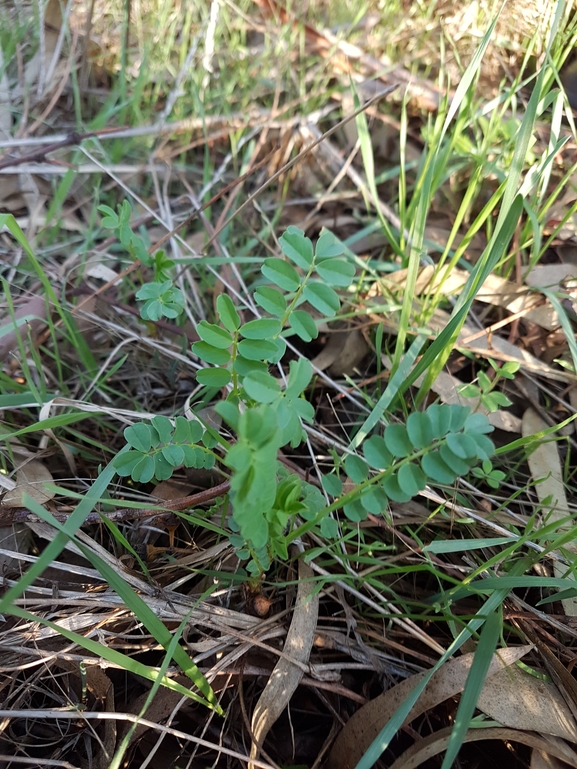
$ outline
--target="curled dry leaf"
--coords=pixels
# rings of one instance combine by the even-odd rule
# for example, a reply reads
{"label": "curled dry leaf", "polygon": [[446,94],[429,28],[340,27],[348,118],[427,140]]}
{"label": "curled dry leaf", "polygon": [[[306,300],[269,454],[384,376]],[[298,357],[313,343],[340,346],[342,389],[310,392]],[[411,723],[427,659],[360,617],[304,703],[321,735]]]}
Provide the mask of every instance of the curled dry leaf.
{"label": "curled dry leaf", "polygon": [[[534,748],[531,755],[530,769],[566,769],[566,765],[571,762],[565,760],[561,760],[550,753],[546,753],[541,750]],[[558,743],[562,743],[559,739]]]}
{"label": "curled dry leaf", "polygon": [[557,687],[552,683],[539,679],[514,666],[494,674],[487,682],[478,699],[477,707],[492,718],[505,726],[522,730],[533,731],[558,737],[573,742],[577,740],[577,723]]}
{"label": "curled dry leaf", "polygon": [[[302,668],[294,664],[293,660],[304,665],[308,662],[313,643],[318,618],[319,598],[315,590],[315,584],[311,567],[299,558],[299,582],[296,603],[291,624],[283,650],[284,656],[279,659],[258,701],[253,714],[251,727],[254,741],[251,747],[251,759],[257,758],[259,750],[269,731],[289,703],[303,676]],[[254,769],[254,764],[250,763],[248,769]]]}
{"label": "curled dry leaf", "polygon": [[[495,727],[471,729],[467,732],[464,739],[465,743],[489,740],[499,740],[519,742],[541,751],[548,751],[551,755],[564,761],[570,766],[577,767],[577,755],[567,746],[552,743],[537,734],[507,728]],[[453,727],[448,727],[426,737],[416,743],[391,765],[390,769],[414,769],[429,759],[444,751],[447,747]]]}
{"label": "curled dry leaf", "polygon": [[[353,769],[382,729],[405,700],[426,674],[421,673],[403,681],[359,709],[349,720],[336,739],[327,762],[328,769]],[[409,723],[417,717],[445,700],[462,692],[475,655],[471,653],[448,661],[433,675],[429,683],[404,723]],[[520,659],[532,649],[531,644],[499,650],[493,657],[488,670],[485,686],[489,685],[490,677]]]}
{"label": "curled dry leaf", "polygon": [[0,323],[0,361],[4,360],[11,350],[18,350],[18,336],[25,342],[30,334],[34,337],[44,325],[44,321],[46,317],[46,302],[43,296],[33,295],[14,312],[14,319],[8,316],[3,318]]}
{"label": "curled dry leaf", "polygon": [[22,465],[16,474],[16,486],[11,490],[6,492],[2,500],[2,506],[19,507],[24,506],[23,494],[27,494],[42,505],[53,498],[55,492],[46,490],[46,484],[53,483],[53,478],[50,472],[40,460],[32,459]]}
{"label": "curled dry leaf", "polygon": [[323,349],[311,362],[314,367],[320,370],[327,370],[332,376],[339,376],[344,374],[352,375],[354,370],[367,354],[369,348],[360,330],[351,328],[350,329],[340,330],[330,334],[328,341]]}
{"label": "curled dry leaf", "polygon": [[[532,477],[535,482],[535,491],[546,512],[544,516],[546,524],[565,519],[558,527],[559,533],[570,530],[574,524],[569,518],[569,511],[563,479],[562,467],[556,442],[550,441],[546,442],[541,441],[535,450],[528,456],[528,462]],[[534,435],[550,426],[531,408],[524,412],[522,423],[523,437]],[[577,616],[577,598],[566,598],[562,602],[565,613],[570,616]],[[573,575],[566,575],[567,568],[555,560],[554,565],[555,576],[570,579],[574,579]],[[577,543],[569,542],[564,545],[565,549],[577,555]]]}

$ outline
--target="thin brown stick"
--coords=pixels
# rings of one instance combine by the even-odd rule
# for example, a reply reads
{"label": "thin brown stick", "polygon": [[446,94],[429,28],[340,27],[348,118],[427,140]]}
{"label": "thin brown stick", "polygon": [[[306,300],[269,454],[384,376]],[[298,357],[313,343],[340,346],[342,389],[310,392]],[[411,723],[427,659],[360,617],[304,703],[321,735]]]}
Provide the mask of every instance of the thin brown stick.
{"label": "thin brown stick", "polygon": [[235,218],[272,183],[298,163],[309,153],[325,140],[353,119],[373,105],[381,99],[396,90],[397,84],[389,87],[385,88],[354,111],[348,115],[310,144],[302,150],[291,160],[270,177],[235,210],[215,231],[209,241],[209,245],[230,223]]}
{"label": "thin brown stick", "polygon": [[43,147],[25,155],[18,157],[7,156],[0,160],[0,169],[16,166],[32,162],[38,162],[46,159],[46,155],[66,147],[80,144],[85,139],[97,136],[102,136],[120,130],[111,127],[83,133],[72,132],[66,138]]}
{"label": "thin brown stick", "polygon": [[[89,513],[85,519],[83,525],[98,523],[104,518],[115,521],[121,521],[147,518],[172,512],[185,510],[189,508],[202,505],[228,493],[230,489],[230,482],[226,481],[218,485],[189,496],[166,501],[158,502],[158,508],[125,508],[104,512],[104,511]],[[38,521],[40,518],[25,508],[9,507],[0,505],[0,526],[4,526],[29,521]],[[51,512],[52,516],[61,523],[66,522],[72,511],[68,512]]]}

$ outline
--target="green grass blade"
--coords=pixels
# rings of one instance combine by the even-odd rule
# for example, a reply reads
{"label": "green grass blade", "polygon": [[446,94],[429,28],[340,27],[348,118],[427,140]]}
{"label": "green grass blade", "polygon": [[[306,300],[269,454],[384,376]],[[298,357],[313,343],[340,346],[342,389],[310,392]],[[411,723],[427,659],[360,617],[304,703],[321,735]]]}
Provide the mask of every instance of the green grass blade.
{"label": "green grass blade", "polygon": [[353,450],[359,447],[370,432],[378,423],[382,418],[385,411],[396,397],[401,389],[404,391],[403,383],[409,375],[410,370],[419,354],[426,340],[424,334],[416,337],[409,349],[403,358],[400,365],[391,378],[388,385],[369,415],[349,444],[349,448]]}
{"label": "green grass blade", "polygon": [[61,635],[97,657],[106,660],[112,664],[153,682],[159,681],[161,685],[172,690],[183,696],[205,705],[205,701],[185,686],[165,676],[159,676],[159,672],[156,668],[152,668],[116,650],[85,637],[43,617],[35,615],[15,605],[9,612],[14,616],[35,623],[39,623],[57,632]]}
{"label": "green grass blade", "polygon": [[[110,462],[100,473],[85,496],[70,515],[66,522],[36,560],[15,584],[0,599],[0,613],[4,611],[10,612],[14,601],[21,597],[30,586],[50,565],[60,554],[69,540],[81,526],[87,516],[93,509],[98,500],[104,496],[116,473],[115,467]],[[127,446],[118,453],[121,454],[128,450]]]}
{"label": "green grass blade", "polygon": [[[24,502],[27,508],[58,530],[62,534],[71,539],[84,555],[107,581],[110,586],[154,637],[167,651],[172,644],[172,636],[163,623],[154,613],[146,603],[119,574],[107,563],[72,535],[68,534],[65,530],[66,524],[61,524],[37,502],[26,494]],[[174,660],[204,695],[212,706],[217,707],[216,696],[207,681],[180,645],[174,649]]]}
{"label": "green grass blade", "polygon": [[418,191],[418,203],[410,231],[411,240],[407,274],[392,369],[393,373],[397,370],[403,355],[407,332],[413,308],[415,289],[422,257],[426,225],[435,184],[440,179],[450,155],[450,146],[443,147],[444,139],[452,121],[467,97],[470,88],[479,70],[483,56],[488,46],[498,19],[498,14],[490,25],[464,74],[449,108],[443,125],[439,133],[431,139],[434,147],[426,162],[422,182]]}
{"label": "green grass blade", "polygon": [[448,659],[460,649],[463,645],[484,623],[487,617],[496,611],[509,592],[504,590],[494,592],[484,605],[453,642],[447,650],[401,705],[373,742],[357,765],[355,769],[371,769],[390,743],[425,689],[433,675],[444,663]]}
{"label": "green grass blade", "polygon": [[450,769],[461,747],[467,732],[476,707],[477,702],[485,681],[486,675],[498,642],[501,626],[501,616],[499,611],[494,611],[485,621],[479,640],[471,668],[468,675],[458,708],[453,729],[449,741],[441,769]]}

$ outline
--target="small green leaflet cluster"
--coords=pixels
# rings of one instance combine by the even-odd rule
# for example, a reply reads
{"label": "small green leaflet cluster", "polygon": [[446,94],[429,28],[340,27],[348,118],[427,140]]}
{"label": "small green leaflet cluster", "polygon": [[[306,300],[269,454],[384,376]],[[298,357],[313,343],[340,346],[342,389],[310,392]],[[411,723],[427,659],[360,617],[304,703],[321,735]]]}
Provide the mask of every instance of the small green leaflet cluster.
{"label": "small green leaflet cluster", "polygon": [[[428,483],[450,485],[460,476],[466,475],[479,461],[486,462],[494,452],[494,444],[486,435],[494,430],[485,415],[471,412],[470,408],[459,405],[444,405],[434,404],[425,411],[410,413],[406,424],[393,424],[386,426],[383,437],[373,435],[363,442],[364,459],[356,455],[348,455],[343,463],[346,475],[358,486],[357,493],[342,507],[348,519],[355,523],[364,520],[369,513],[380,514],[385,509],[389,499],[398,502],[406,502],[423,490]],[[343,486],[340,477],[333,473],[323,477],[323,486],[326,492],[335,497],[342,496]],[[324,536],[335,536],[336,523],[327,517],[321,525]],[[377,475],[369,478],[371,471],[377,471]]]}
{"label": "small green leaflet cluster", "polygon": [[[296,308],[307,302],[326,318],[334,317],[340,309],[340,299],[333,287],[348,288],[355,274],[354,266],[342,258],[343,247],[330,232],[325,232],[320,236],[314,250],[311,240],[297,227],[291,225],[280,239],[281,248],[287,259],[273,257],[265,259],[261,268],[262,276],[277,287],[261,286],[254,291],[254,301],[270,316],[250,321],[241,325],[240,317],[230,297],[223,294],[218,297],[216,310],[221,324],[214,324],[203,321],[196,326],[201,341],[194,343],[192,349],[201,360],[214,366],[200,371],[197,376],[199,383],[220,388],[259,371],[266,375],[268,364],[279,363],[287,348],[283,336],[294,333],[307,343],[318,336],[318,328],[310,313]],[[271,378],[262,377],[259,381],[266,389],[271,383]],[[254,398],[247,390],[248,397],[259,402],[268,402],[259,397]]]}
{"label": "small green leaflet cluster", "polygon": [[146,244],[142,237],[133,232],[130,224],[131,208],[129,203],[125,200],[118,208],[118,214],[107,205],[102,205],[97,208],[104,216],[101,223],[103,227],[114,230],[122,246],[134,260],[139,260],[146,266],[154,269],[155,281],[146,284],[136,293],[136,298],[145,302],[140,311],[141,316],[144,320],[157,321],[163,317],[173,319],[179,316],[184,310],[185,302],[182,292],[173,286],[172,278],[169,271],[175,266],[175,262],[169,259],[163,250],[159,250],[152,257],[148,252]]}
{"label": "small green leaflet cluster", "polygon": [[224,462],[232,471],[231,484],[231,501],[233,509],[233,517],[230,522],[232,544],[240,549],[238,554],[241,559],[250,559],[247,570],[258,575],[269,568],[272,556],[288,559],[286,532],[289,522],[298,515],[310,521],[324,505],[324,499],[319,490],[304,482],[295,474],[290,474],[276,459],[279,448],[284,445],[282,433],[277,426],[276,416],[270,405],[264,404],[241,412],[230,403],[223,402],[216,408],[237,433],[237,441],[228,452]]}
{"label": "small green leaflet cluster", "polygon": [[177,467],[184,466],[190,468],[213,468],[215,461],[215,455],[211,450],[218,442],[196,421],[189,421],[181,416],[177,417],[174,424],[165,416],[156,416],[147,423],[140,422],[128,427],[124,431],[124,436],[131,449],[115,457],[113,464],[118,474],[122,477],[130,476],[135,482],[147,483],[153,479],[166,480],[170,478]]}
{"label": "small green leaflet cluster", "polygon": [[478,398],[488,411],[492,413],[497,411],[501,408],[511,407],[512,401],[503,393],[495,390],[497,383],[503,378],[513,380],[515,373],[520,369],[520,364],[514,361],[505,362],[500,368],[494,360],[488,360],[494,371],[494,375],[492,379],[482,370],[478,372],[477,379],[478,384],[465,384],[458,388],[458,392],[464,397],[469,398]]}

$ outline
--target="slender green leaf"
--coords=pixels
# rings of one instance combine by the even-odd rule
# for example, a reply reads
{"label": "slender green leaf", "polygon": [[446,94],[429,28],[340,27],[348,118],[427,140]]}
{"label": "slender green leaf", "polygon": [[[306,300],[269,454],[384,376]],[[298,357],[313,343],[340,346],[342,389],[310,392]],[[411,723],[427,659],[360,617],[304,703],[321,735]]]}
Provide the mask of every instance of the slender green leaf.
{"label": "slender green leaf", "polygon": [[497,610],[489,615],[484,624],[470,670],[462,693],[441,769],[451,769],[464,740],[476,707],[479,696],[485,682],[486,675],[496,649],[502,624],[500,614]]}
{"label": "slender green leaf", "polygon": [[437,540],[423,547],[423,552],[429,552],[435,554],[466,552],[470,550],[497,547],[504,544],[509,545],[516,539],[513,535],[509,537],[482,538],[476,539]]}

